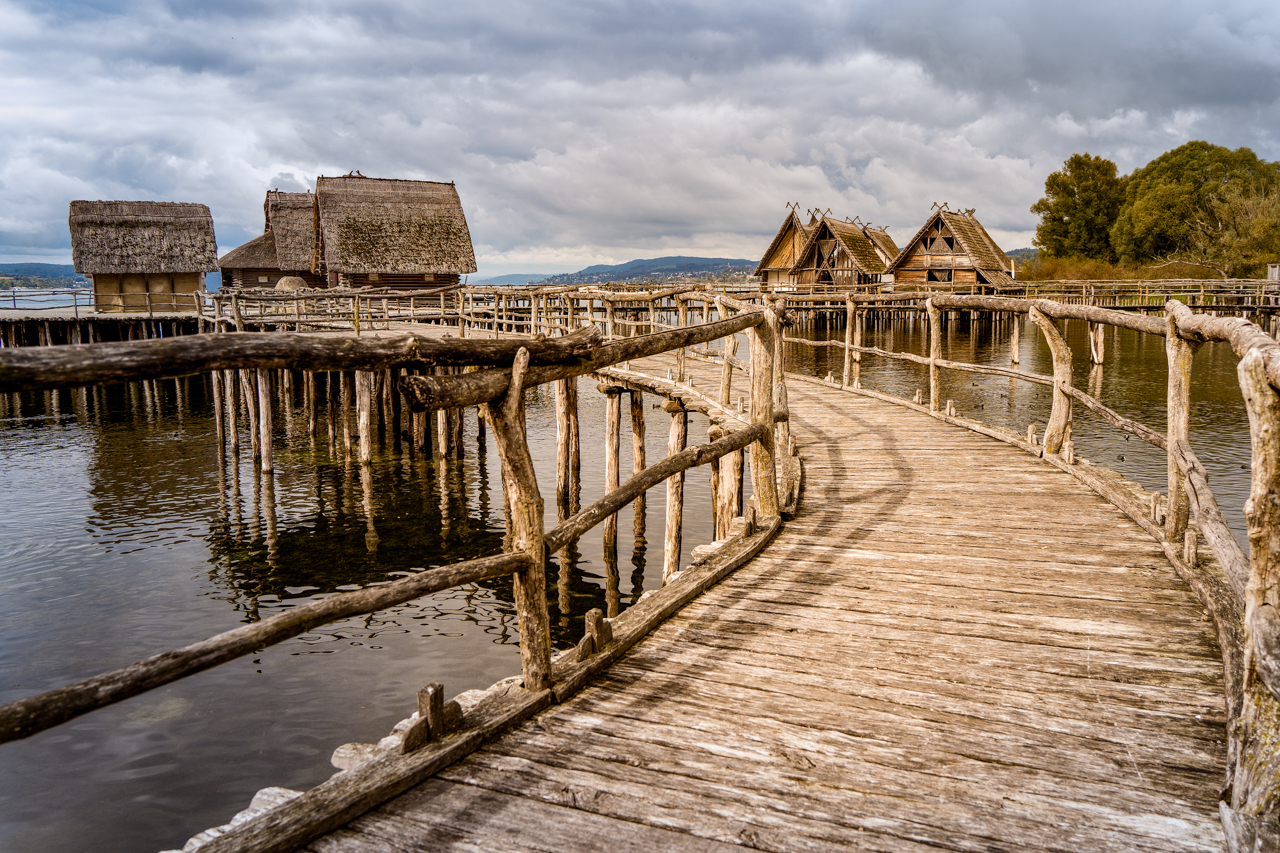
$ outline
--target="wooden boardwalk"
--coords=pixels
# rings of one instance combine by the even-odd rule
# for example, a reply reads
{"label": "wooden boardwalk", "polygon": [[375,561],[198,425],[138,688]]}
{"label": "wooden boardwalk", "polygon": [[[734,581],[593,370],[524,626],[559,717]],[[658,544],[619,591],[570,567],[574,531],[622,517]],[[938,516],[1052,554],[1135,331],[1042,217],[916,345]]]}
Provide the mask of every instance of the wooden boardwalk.
{"label": "wooden boardwalk", "polygon": [[[494,851],[837,850],[1092,851],[1223,850],[1216,800],[1225,767],[1221,661],[1210,622],[1152,541],[1128,518],[1072,477],[1011,447],[890,404],[798,381],[790,386],[793,433],[805,461],[805,493],[796,516],[761,555],[665,623],[592,685],[398,798],[306,848],[315,853],[438,850]],[[711,388],[719,366],[696,364],[706,383]],[[632,366],[665,376],[665,363]]]}

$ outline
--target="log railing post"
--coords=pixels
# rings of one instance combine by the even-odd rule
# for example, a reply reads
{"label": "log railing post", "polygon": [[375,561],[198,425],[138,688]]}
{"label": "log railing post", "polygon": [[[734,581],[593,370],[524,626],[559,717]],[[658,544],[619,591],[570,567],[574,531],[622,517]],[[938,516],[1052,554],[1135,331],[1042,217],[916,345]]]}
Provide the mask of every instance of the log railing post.
{"label": "log railing post", "polygon": [[773,387],[774,336],[778,325],[777,316],[770,307],[765,307],[766,322],[747,330],[751,351],[751,423],[764,425],[767,429],[764,436],[750,447],[753,492],[762,517],[779,515],[779,503],[777,487],[774,430],[774,392]]}
{"label": "log railing post", "polygon": [[[625,389],[619,387],[602,385],[599,390],[606,396],[605,423],[605,494],[612,492],[620,486],[620,398]],[[605,547],[617,547],[617,513],[606,518],[603,523],[603,536]]]}
{"label": "log railing post", "polygon": [[569,499],[571,478],[570,473],[570,404],[569,384],[572,380],[557,380],[553,384],[555,402],[557,433],[557,484],[556,488],[557,500],[566,505]]}
{"label": "log railing post", "polygon": [[357,413],[357,426],[359,437],[359,461],[362,466],[371,465],[372,447],[373,374],[366,371],[355,371],[355,390]]}
{"label": "log railing post", "polygon": [[[681,557],[684,471],[669,477],[667,482],[663,580],[664,584],[679,571]],[[668,447],[668,455],[672,456],[684,450],[687,437],[687,411],[678,400],[669,400],[663,404],[663,409],[669,413],[672,419]]]}
{"label": "log railing post", "polygon": [[519,628],[524,690],[534,691],[546,689],[550,683],[551,670],[549,617],[545,586],[544,508],[527,442],[524,399],[524,378],[529,362],[528,350],[521,347],[514,361],[509,389],[503,397],[483,405],[486,419],[492,427],[503,470],[503,481],[511,506],[513,548],[529,556],[529,565],[514,575],[514,587]]}
{"label": "log railing post", "polygon": [[[1174,451],[1181,444],[1189,444],[1190,396],[1190,378],[1194,353],[1197,346],[1180,335],[1173,314],[1166,313],[1167,329],[1165,340],[1167,363],[1167,469],[1168,498],[1165,523],[1166,540],[1172,544],[1183,541],[1187,528],[1190,506],[1185,482]],[[1091,329],[1091,349],[1094,336]]]}
{"label": "log railing post", "polygon": [[[682,347],[677,353],[677,373],[676,380],[682,383],[685,379],[685,372],[686,350]],[[688,326],[688,302],[682,299],[678,301],[678,324],[680,328],[684,328]]]}
{"label": "log railing post", "polygon": [[1010,350],[1011,364],[1016,367],[1020,364],[1020,351],[1021,345],[1020,338],[1020,334],[1022,323],[1022,317],[1015,312],[1012,316],[1012,324],[1010,342]]}
{"label": "log railing post", "polygon": [[846,326],[844,339],[842,375],[841,385],[847,387],[853,382],[851,378],[853,357],[852,342],[853,328],[855,320],[855,304],[850,296],[846,296],[845,302]]}
{"label": "log railing post", "polygon": [[772,371],[772,380],[775,412],[780,412],[788,417],[775,425],[775,446],[781,447],[784,454],[791,445],[788,393],[784,378],[784,337],[782,323],[786,305],[785,296],[777,299],[774,303],[775,310],[766,316],[773,336],[774,344]]}
{"label": "log railing post", "polygon": [[1054,321],[1033,306],[1029,310],[1030,318],[1042,331],[1051,352],[1054,371],[1054,388],[1051,415],[1045,429],[1043,440],[1044,452],[1056,454],[1060,452],[1070,429],[1072,399],[1065,389],[1072,386],[1072,358],[1070,349]]}
{"label": "log railing post", "polygon": [[273,455],[272,434],[273,430],[272,403],[270,395],[270,375],[268,370],[258,369],[257,374],[258,408],[258,419],[260,435],[260,454],[261,472],[266,473],[273,471]]}
{"label": "log railing post", "polygon": [[929,364],[929,406],[931,411],[935,412],[939,411],[940,387],[937,362],[941,357],[941,311],[933,305],[932,299],[926,299],[925,304],[928,317],[930,335]]}

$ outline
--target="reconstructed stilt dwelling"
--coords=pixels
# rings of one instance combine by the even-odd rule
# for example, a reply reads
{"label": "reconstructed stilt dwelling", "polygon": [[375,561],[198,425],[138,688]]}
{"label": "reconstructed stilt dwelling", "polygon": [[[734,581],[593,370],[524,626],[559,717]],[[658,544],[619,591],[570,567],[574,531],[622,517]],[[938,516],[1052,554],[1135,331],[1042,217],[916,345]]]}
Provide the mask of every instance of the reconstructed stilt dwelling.
{"label": "reconstructed stilt dwelling", "polygon": [[803,223],[798,213],[798,204],[788,204],[788,214],[753,274],[760,277],[762,288],[767,290],[782,286],[795,285],[796,279],[793,270],[811,234],[818,224],[818,217],[813,211],[809,211],[809,223]]}
{"label": "reconstructed stilt dwelling", "polygon": [[946,283],[1003,286],[1012,286],[1016,270],[1013,262],[996,243],[974,215],[974,210],[952,211],[945,205],[936,208],[923,227],[907,242],[888,268],[896,283]]}
{"label": "reconstructed stilt dwelling", "polygon": [[316,271],[326,276],[329,286],[419,289],[425,286],[458,284],[462,275],[477,271],[469,230],[454,183],[366,178],[355,173],[340,177],[318,177],[315,196],[318,249]]}
{"label": "reconstructed stilt dwelling", "polygon": [[217,250],[212,217],[207,205],[192,203],[144,201],[95,201],[79,200],[70,202],[69,223],[74,269],[92,279],[97,312],[156,312],[195,311],[194,294],[203,289],[204,274],[217,270]]}
{"label": "reconstructed stilt dwelling", "polygon": [[315,197],[309,192],[297,193],[272,190],[267,192],[264,202],[264,234],[223,255],[218,264],[222,272],[222,286],[274,288],[284,276],[301,278],[311,288],[325,287],[327,280],[316,272],[318,261],[315,215]]}
{"label": "reconstructed stilt dwelling", "polygon": [[[844,288],[881,283],[888,264],[899,253],[884,229],[871,229],[856,220],[841,220],[824,215],[812,229],[791,271],[794,283]],[[874,232],[877,237],[873,240],[869,232]]]}

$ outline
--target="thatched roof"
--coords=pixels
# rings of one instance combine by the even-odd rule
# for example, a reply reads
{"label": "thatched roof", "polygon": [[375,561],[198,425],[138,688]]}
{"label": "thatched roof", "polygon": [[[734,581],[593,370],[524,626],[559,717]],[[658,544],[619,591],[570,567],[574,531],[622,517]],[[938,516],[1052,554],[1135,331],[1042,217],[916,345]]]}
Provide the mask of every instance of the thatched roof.
{"label": "thatched roof", "polygon": [[265,204],[266,226],[274,235],[278,269],[286,270],[312,270],[316,240],[314,207],[315,197],[310,193],[294,193],[272,190],[267,193]]}
{"label": "thatched roof", "polygon": [[469,231],[456,189],[452,183],[376,179],[353,176],[317,178],[316,194],[319,206],[324,257],[328,270],[346,273],[464,274],[477,271]]}
{"label": "thatched roof", "polygon": [[899,254],[899,249],[885,229],[866,226],[863,230],[864,235],[878,247],[886,264]]}
{"label": "thatched roof", "polygon": [[277,262],[277,249],[272,232],[268,231],[222,256],[217,263],[221,269],[279,269]]}
{"label": "thatched roof", "polygon": [[84,274],[173,273],[211,272],[217,269],[217,252],[212,218],[208,207],[202,204],[146,201],[91,201],[77,200],[70,203],[69,225],[75,271]]}
{"label": "thatched roof", "polygon": [[[765,267],[789,232],[796,231],[805,243],[817,227],[817,219],[811,216],[811,222],[807,225],[802,223],[795,209],[790,209],[787,216],[764,254],[753,274],[759,276],[767,270],[774,269],[789,269],[789,267]],[[799,258],[798,252],[795,261]]]}
{"label": "thatched roof", "polygon": [[956,238],[960,250],[969,256],[975,269],[982,273],[989,283],[1004,285],[1013,283],[1012,276],[1013,264],[971,212],[957,212],[939,209],[935,211],[910,240],[906,242],[889,267],[890,271],[895,271],[917,243],[938,220],[942,221]]}

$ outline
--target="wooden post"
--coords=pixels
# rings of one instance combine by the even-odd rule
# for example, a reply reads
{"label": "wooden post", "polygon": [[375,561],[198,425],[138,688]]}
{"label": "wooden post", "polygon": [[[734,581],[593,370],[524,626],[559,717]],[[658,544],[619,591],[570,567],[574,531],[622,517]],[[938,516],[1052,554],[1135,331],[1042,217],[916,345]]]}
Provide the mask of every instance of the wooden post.
{"label": "wooden post", "polygon": [[[645,421],[643,393],[638,390],[631,390],[630,395],[630,412],[632,431],[633,475],[642,472],[646,466],[646,458],[645,435],[646,425]],[[643,500],[643,494],[637,500]]]}
{"label": "wooden post", "polygon": [[354,377],[350,371],[343,371],[340,375],[340,390],[341,398],[339,407],[342,432],[342,442],[345,455],[350,456],[352,448],[351,423],[351,411],[353,399],[353,391]]}
{"label": "wooden post", "polygon": [[781,325],[781,317],[785,309],[786,296],[781,296],[773,301],[774,311],[766,313],[773,338],[774,350],[772,368],[772,381],[774,401],[774,411],[789,416],[774,426],[775,443],[786,453],[791,445],[788,392],[784,379],[784,337]]}
{"label": "wooden post", "polygon": [[1090,358],[1091,364],[1099,365],[1103,363],[1105,346],[1105,324],[1090,322],[1088,325],[1088,338],[1090,346]]}
{"label": "wooden post", "polygon": [[1054,321],[1032,306],[1029,310],[1030,317],[1044,334],[1052,356],[1055,380],[1051,413],[1043,438],[1044,452],[1059,453],[1070,426],[1072,399],[1064,388],[1072,385],[1072,357],[1070,349]]}
{"label": "wooden post", "polygon": [[933,304],[932,299],[926,299],[925,305],[928,317],[930,334],[929,367],[929,406],[931,411],[935,412],[939,411],[940,387],[937,362],[941,357],[941,312]]}
{"label": "wooden post", "polygon": [[317,430],[317,400],[315,372],[310,370],[303,371],[305,403],[308,421],[308,436],[314,440]]}
{"label": "wooden post", "polygon": [[[663,579],[665,583],[680,570],[682,536],[683,491],[685,471],[668,478],[667,484]],[[672,416],[668,447],[668,456],[681,452],[685,447],[687,435],[687,412],[679,402],[674,400],[663,403],[663,409]]]}
{"label": "wooden post", "polygon": [[269,371],[262,369],[257,369],[258,408],[258,419],[260,432],[261,471],[265,473],[273,472],[273,458],[272,435],[273,420],[272,415],[272,402],[270,396],[271,385]]}
{"label": "wooden post", "polygon": [[855,320],[855,304],[850,297],[846,296],[846,327],[844,341],[844,354],[841,384],[846,388],[852,383],[852,364],[853,360],[852,339]]}
{"label": "wooden post", "polygon": [[777,315],[769,308],[765,308],[767,322],[747,330],[751,351],[751,390],[750,407],[752,424],[764,424],[768,428],[765,437],[750,446],[753,490],[762,517],[776,516],[780,513],[777,487],[774,432],[773,362],[775,330],[777,326]]}
{"label": "wooden post", "polygon": [[[622,388],[601,384],[598,389],[606,396],[605,421],[605,493],[607,494],[617,489],[619,485],[620,449],[620,397],[623,392]],[[617,547],[617,517],[616,513],[603,520],[603,536],[605,547]]]}
{"label": "wooden post", "polygon": [[[1184,478],[1177,463],[1175,449],[1179,443],[1189,444],[1190,396],[1190,385],[1193,357],[1198,345],[1180,337],[1173,314],[1166,312],[1167,330],[1165,340],[1167,364],[1167,463],[1168,505],[1165,524],[1166,540],[1171,543],[1182,541],[1186,533],[1190,509]],[[1091,330],[1091,340],[1096,337]]]}
{"label": "wooden post", "polygon": [[736,335],[730,335],[725,338],[724,345],[724,362],[722,366],[721,379],[718,400],[720,404],[727,407],[730,403],[732,390],[733,367],[731,363],[736,353],[738,346]]}
{"label": "wooden post", "polygon": [[220,371],[214,370],[211,374],[211,395],[214,413],[216,438],[218,445],[219,456],[225,451],[225,430],[224,430],[222,377]]}
{"label": "wooden post", "polygon": [[1268,380],[1263,353],[1253,348],[1238,363],[1238,375],[1249,418],[1252,448],[1251,491],[1245,509],[1250,547],[1250,575],[1245,594],[1244,642],[1244,690],[1240,718],[1227,732],[1238,733],[1238,741],[1228,749],[1231,785],[1230,806],[1220,805],[1231,850],[1280,850],[1280,730],[1280,441],[1280,399]]}
{"label": "wooden post", "polygon": [[373,394],[373,374],[366,371],[355,371],[355,391],[357,411],[357,427],[359,435],[359,461],[362,466],[367,466],[371,464],[372,449],[372,408],[374,403]]}
{"label": "wooden post", "polygon": [[[677,373],[676,382],[683,382],[685,378],[686,349],[682,347],[677,353]],[[688,301],[681,299],[678,302],[678,323],[680,328],[685,328],[688,324]]]}
{"label": "wooden post", "polygon": [[568,387],[571,380],[557,380],[553,384],[556,414],[557,436],[557,484],[556,488],[557,500],[563,503],[568,502],[570,491],[570,443],[569,432],[570,426],[569,393]]}
{"label": "wooden post", "polygon": [[581,485],[581,459],[577,378],[567,379],[569,423],[570,473],[571,482],[570,493],[570,502],[571,508],[575,506]]}
{"label": "wooden post", "polygon": [[237,421],[236,390],[235,372],[227,369],[223,374],[222,386],[224,395],[226,419],[226,427],[230,442],[230,449],[233,455],[239,453],[239,438]]}
{"label": "wooden post", "polygon": [[513,365],[511,384],[506,394],[498,401],[484,404],[486,418],[492,426],[502,465],[504,484],[512,506],[513,546],[529,556],[529,566],[514,575],[514,587],[519,627],[524,689],[533,691],[546,689],[550,683],[550,629],[545,587],[545,547],[543,541],[543,505],[526,438],[523,382],[529,359],[529,352],[521,347]]}
{"label": "wooden post", "polygon": [[1022,323],[1022,317],[1018,314],[1013,312],[1010,343],[1011,363],[1015,367],[1020,364],[1020,331]]}
{"label": "wooden post", "polygon": [[257,393],[255,375],[252,371],[238,370],[242,394],[244,399],[250,437],[251,458],[260,459],[260,435],[257,412]]}

